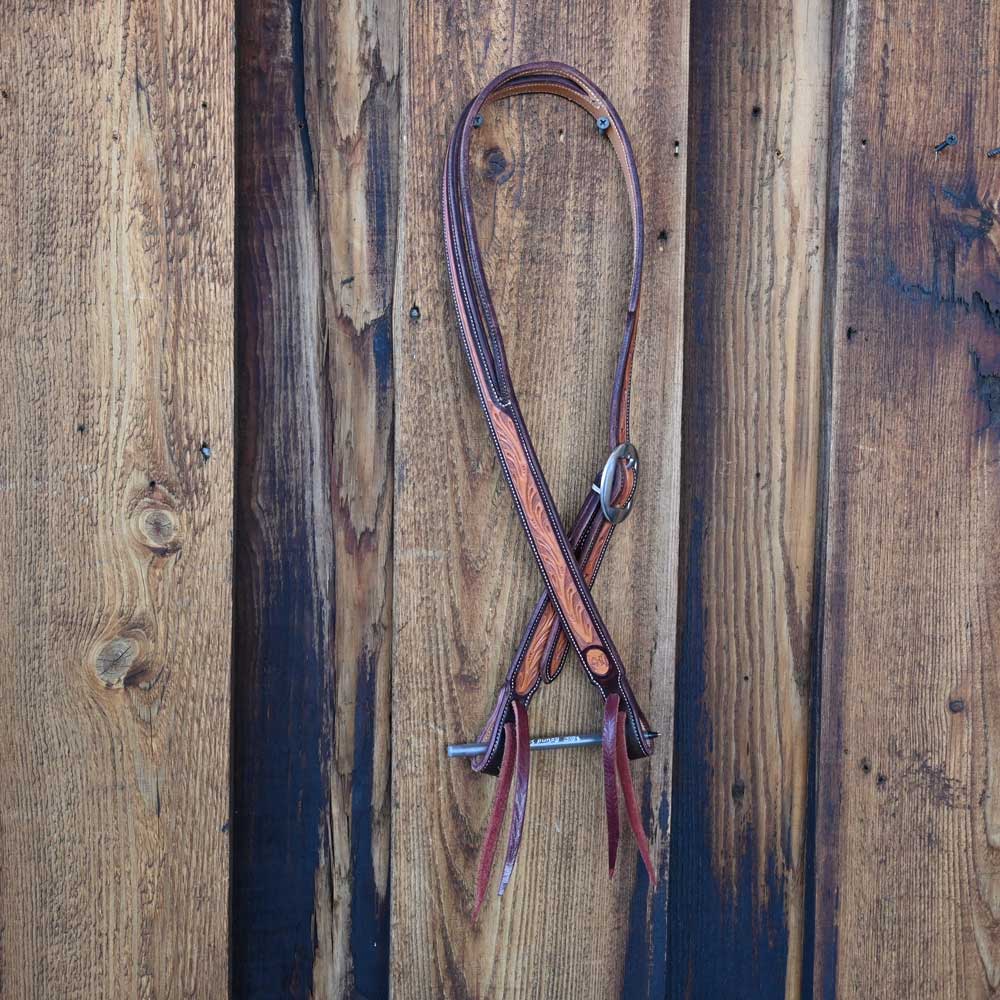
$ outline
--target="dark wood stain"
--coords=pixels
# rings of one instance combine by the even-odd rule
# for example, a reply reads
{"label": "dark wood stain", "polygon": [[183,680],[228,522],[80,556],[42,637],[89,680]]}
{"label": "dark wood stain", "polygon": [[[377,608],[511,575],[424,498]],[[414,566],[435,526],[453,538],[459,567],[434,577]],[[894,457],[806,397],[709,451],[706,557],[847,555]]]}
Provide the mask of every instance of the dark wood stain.
{"label": "dark wood stain", "polygon": [[324,696],[330,647],[330,614],[325,582],[317,580],[313,549],[316,531],[331,530],[331,514],[311,508],[307,473],[313,462],[328,463],[325,449],[307,436],[308,414],[293,418],[306,396],[282,397],[282,387],[307,380],[299,359],[320,334],[317,315],[309,313],[303,284],[314,277],[310,262],[296,257],[301,216],[313,221],[311,182],[296,129],[297,73],[287,1],[240,6],[237,23],[240,113],[237,131],[237,247],[239,259],[237,299],[238,440],[235,546],[237,583],[234,596],[233,987],[236,996],[308,996],[312,981],[314,876],[327,797],[324,786]]}
{"label": "dark wood stain", "polygon": [[679,597],[674,784],[668,927],[668,995],[676,997],[752,995],[798,997],[802,978],[810,718],[816,503],[819,477],[822,253],[826,215],[826,130],[830,11],[821,4],[810,8],[808,36],[797,30],[787,5],[760,0],[752,3],[692,5],[688,241],[686,266],[685,373],[681,510],[681,592]]}
{"label": "dark wood stain", "polygon": [[[274,1],[240,6],[238,25],[238,291],[239,451],[237,463],[233,803],[233,988],[238,997],[384,996],[388,989],[387,791],[388,787],[388,645],[391,602],[387,579],[391,547],[392,289],[395,252],[398,86],[395,12],[384,3],[372,24],[349,2],[307,10],[301,2]],[[320,52],[337,62],[338,90],[324,82]],[[374,419],[361,420],[359,408],[368,405]],[[388,52],[369,34],[377,27]],[[343,229],[345,209],[355,228]],[[374,471],[359,477],[359,463]]]}

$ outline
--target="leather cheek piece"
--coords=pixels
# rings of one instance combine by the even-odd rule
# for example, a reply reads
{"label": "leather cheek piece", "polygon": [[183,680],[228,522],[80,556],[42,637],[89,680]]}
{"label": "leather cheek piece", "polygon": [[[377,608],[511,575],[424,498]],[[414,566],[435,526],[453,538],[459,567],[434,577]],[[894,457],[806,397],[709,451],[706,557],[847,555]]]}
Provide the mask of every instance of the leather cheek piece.
{"label": "leather cheek piece", "polygon": [[[653,871],[627,761],[652,754],[647,722],[628,683],[625,667],[590,592],[611,539],[619,513],[606,506],[610,494],[614,508],[629,507],[636,489],[638,465],[635,450],[628,448],[630,384],[640,301],[644,233],[642,200],[631,142],[615,109],[596,85],[574,68],[555,62],[537,62],[506,70],[464,108],[450,140],[442,183],[442,214],[446,260],[462,346],[490,437],[544,583],[480,739],[487,750],[473,761],[474,771],[500,775],[476,879],[475,914],[482,905],[509,799],[513,802],[507,852],[499,886],[501,894],[511,878],[522,837],[530,771],[528,706],[542,683],[554,681],[571,650],[604,700],[603,763],[610,871],[615,868],[619,836],[618,794],[620,785],[629,821],[652,879]],[[555,95],[581,107],[600,123],[600,133],[609,139],[626,179],[632,219],[632,270],[621,346],[615,368],[608,425],[609,460],[601,480],[605,493],[601,501],[590,488],[567,533],[555,506],[512,386],[499,324],[485,278],[473,209],[469,148],[483,111],[495,101],[535,93]]]}

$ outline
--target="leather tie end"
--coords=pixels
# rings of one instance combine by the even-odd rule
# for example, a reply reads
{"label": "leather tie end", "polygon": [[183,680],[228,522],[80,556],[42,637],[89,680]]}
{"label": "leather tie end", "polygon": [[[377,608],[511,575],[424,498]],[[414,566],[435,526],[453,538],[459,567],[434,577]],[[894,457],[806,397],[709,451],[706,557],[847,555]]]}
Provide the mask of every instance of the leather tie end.
{"label": "leather tie end", "polygon": [[655,888],[657,884],[656,872],[652,860],[648,839],[645,832],[630,772],[625,733],[627,717],[622,713],[621,723],[615,733],[615,760],[618,777],[625,802],[628,819],[651,884]]}
{"label": "leather tie end", "polygon": [[514,751],[513,747],[516,737],[513,725],[507,722],[504,726],[505,738],[505,751],[485,840],[481,852],[476,881],[475,901],[472,916],[473,921],[476,921],[485,900],[497,845],[506,812],[514,768]]}
{"label": "leather tie end", "polygon": [[518,855],[522,837],[528,790],[530,767],[530,736],[527,712],[521,701],[514,701],[513,706],[515,719],[513,753],[515,774],[512,813],[509,831],[507,855],[499,884],[498,896],[502,896],[511,878]]}
{"label": "leather tie end", "polygon": [[606,701],[603,734],[603,770],[605,790],[605,805],[606,815],[609,877],[612,877],[616,867],[620,834],[619,828],[618,792],[616,753],[620,728],[618,724],[618,716],[619,698],[617,694],[611,694]]}

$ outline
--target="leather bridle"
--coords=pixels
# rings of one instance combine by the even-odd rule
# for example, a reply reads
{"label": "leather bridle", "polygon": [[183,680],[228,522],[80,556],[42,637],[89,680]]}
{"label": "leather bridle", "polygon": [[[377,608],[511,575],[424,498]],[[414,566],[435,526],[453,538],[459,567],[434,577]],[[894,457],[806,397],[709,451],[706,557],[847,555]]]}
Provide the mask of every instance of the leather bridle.
{"label": "leather bridle", "polygon": [[[579,71],[557,62],[535,62],[513,68],[497,76],[466,106],[451,137],[443,179],[443,216],[446,257],[463,346],[487,424],[516,507],[545,583],[480,739],[486,750],[472,761],[475,771],[500,775],[479,866],[474,911],[477,915],[485,897],[512,783],[515,789],[506,860],[498,889],[501,896],[511,876],[522,836],[530,763],[527,706],[542,682],[551,683],[559,674],[571,647],[589,679],[604,697],[603,760],[610,874],[614,875],[619,839],[618,787],[620,783],[626,811],[651,881],[655,876],[627,761],[651,755],[653,748],[648,724],[627,681],[625,668],[590,593],[615,527],[630,510],[638,479],[638,456],[629,440],[629,394],[643,261],[643,212],[638,176],[630,141],[617,112],[600,90]],[[566,534],[529,436],[511,381],[497,318],[485,279],[473,211],[469,150],[472,136],[489,104],[518,94],[555,94],[584,107],[613,145],[627,181],[633,226],[633,270],[622,341],[614,378],[609,426],[609,459]]]}

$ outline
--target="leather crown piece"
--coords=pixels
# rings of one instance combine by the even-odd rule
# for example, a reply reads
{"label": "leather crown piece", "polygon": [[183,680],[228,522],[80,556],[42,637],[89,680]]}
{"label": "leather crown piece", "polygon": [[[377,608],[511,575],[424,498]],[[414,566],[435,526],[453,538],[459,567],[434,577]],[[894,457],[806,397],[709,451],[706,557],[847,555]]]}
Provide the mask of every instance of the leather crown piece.
{"label": "leather crown piece", "polygon": [[[496,77],[466,106],[451,137],[443,179],[443,220],[446,257],[462,343],[499,461],[545,583],[480,739],[487,749],[472,761],[474,770],[500,776],[481,855],[476,884],[475,915],[484,901],[513,783],[514,798],[505,863],[498,890],[501,896],[510,879],[521,842],[528,788],[530,753],[527,707],[541,683],[556,680],[572,647],[587,676],[604,697],[603,764],[610,875],[614,875],[619,839],[618,784],[624,797],[627,815],[651,881],[655,876],[628,766],[629,760],[649,756],[653,750],[648,724],[626,679],[625,668],[590,593],[615,526],[630,510],[638,475],[638,456],[629,442],[629,391],[639,305],[643,254],[643,213],[637,170],[629,138],[614,107],[590,80],[573,68],[556,62],[534,62],[510,69]],[[469,150],[473,132],[482,122],[482,111],[494,101],[534,93],[553,94],[572,101],[593,116],[598,130],[610,140],[626,177],[633,221],[633,272],[611,400],[609,443],[611,454],[598,483],[590,490],[568,533],[564,530],[534,449],[511,382],[497,318],[484,275],[473,210]]]}

